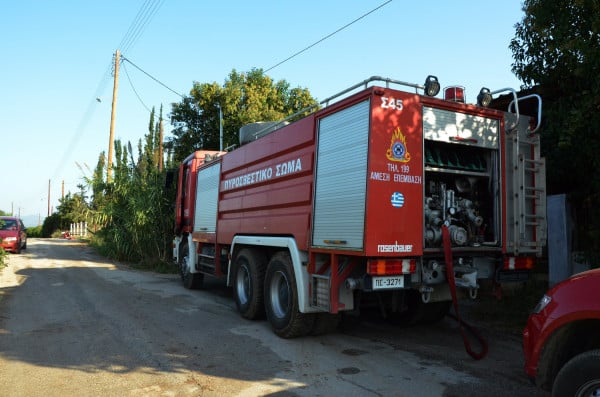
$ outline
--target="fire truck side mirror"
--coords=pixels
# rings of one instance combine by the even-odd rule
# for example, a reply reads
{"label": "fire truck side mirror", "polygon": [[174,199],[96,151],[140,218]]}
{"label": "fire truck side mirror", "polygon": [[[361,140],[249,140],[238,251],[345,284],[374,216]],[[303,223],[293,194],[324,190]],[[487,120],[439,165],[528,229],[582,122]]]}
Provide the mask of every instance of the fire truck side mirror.
{"label": "fire truck side mirror", "polygon": [[440,85],[438,80],[436,76],[430,75],[426,78],[424,86],[424,91],[425,95],[432,97],[437,95],[439,93],[440,89]]}

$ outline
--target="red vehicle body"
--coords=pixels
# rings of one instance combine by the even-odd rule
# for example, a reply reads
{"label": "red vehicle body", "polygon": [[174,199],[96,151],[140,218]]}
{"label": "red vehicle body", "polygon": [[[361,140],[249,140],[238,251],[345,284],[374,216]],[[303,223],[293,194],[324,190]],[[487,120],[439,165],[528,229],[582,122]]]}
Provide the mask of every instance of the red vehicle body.
{"label": "red vehicle body", "polygon": [[[539,152],[539,137],[530,118],[519,114],[519,101],[514,90],[510,113],[465,103],[461,95],[444,100],[421,94],[435,77],[429,76],[425,86],[373,77],[321,102],[326,106],[290,124],[276,124],[245,137],[240,130],[242,146],[228,153],[199,151],[188,156],[180,166],[176,204],[176,222],[173,253],[187,288],[199,287],[205,274],[227,278],[241,316],[252,319],[266,314],[276,334],[287,338],[323,330],[337,321],[339,312],[353,310],[373,298],[386,316],[415,321],[434,321],[444,316],[451,298],[444,246],[452,246],[455,284],[473,298],[477,295],[478,279],[513,280],[526,276],[545,243],[545,166]],[[389,87],[393,85],[412,87],[413,93]],[[449,239],[444,240],[442,230],[447,227]]]}
{"label": "red vehicle body", "polygon": [[17,217],[7,216],[0,216],[0,240],[2,248],[6,251],[16,253],[20,253],[22,249],[26,249],[27,243],[27,236],[26,229],[21,219]]}
{"label": "red vehicle body", "polygon": [[554,396],[600,396],[600,269],[595,269],[590,271],[578,274],[556,285],[548,291],[530,316],[523,334],[523,341],[525,361],[525,372],[543,389],[552,390]]}

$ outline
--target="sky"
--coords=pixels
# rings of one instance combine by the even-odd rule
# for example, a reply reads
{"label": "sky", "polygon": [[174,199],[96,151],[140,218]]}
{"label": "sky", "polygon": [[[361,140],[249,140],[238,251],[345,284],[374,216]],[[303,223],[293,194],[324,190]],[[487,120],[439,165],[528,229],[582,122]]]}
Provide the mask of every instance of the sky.
{"label": "sky", "polygon": [[[194,0],[109,0],[97,1],[59,0],[22,0],[4,3],[0,19],[0,50],[2,62],[0,77],[0,146],[2,165],[0,176],[0,210],[21,216],[28,227],[41,223],[47,213],[56,209],[63,194],[76,193],[95,167],[101,152],[108,152],[113,87],[112,66],[114,53],[118,48],[125,58],[147,73],[142,72],[127,62],[121,63],[115,117],[115,138],[135,147],[148,131],[149,109],[164,107],[166,137],[170,136],[171,126],[168,117],[172,105],[188,94],[194,82],[223,84],[231,71],[245,72],[260,67],[274,80],[285,80],[293,87],[307,88],[316,99],[322,100],[372,76],[379,76],[422,85],[427,75],[437,75],[442,87],[460,85],[466,87],[466,102],[474,102],[481,87],[518,89],[521,83],[511,72],[512,54],[508,46],[515,33],[515,26],[523,17],[521,0],[494,2],[475,0],[438,1],[364,0],[251,1],[233,0],[206,1]],[[306,51],[279,63],[308,47]]]}

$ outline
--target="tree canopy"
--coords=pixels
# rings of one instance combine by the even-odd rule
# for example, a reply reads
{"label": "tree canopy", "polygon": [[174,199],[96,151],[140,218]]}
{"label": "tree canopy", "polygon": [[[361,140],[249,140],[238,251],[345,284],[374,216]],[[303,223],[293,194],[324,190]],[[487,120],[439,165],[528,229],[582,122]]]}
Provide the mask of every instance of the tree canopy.
{"label": "tree canopy", "polygon": [[514,58],[513,71],[529,88],[534,84],[545,85],[549,84],[555,89],[560,89],[565,94],[577,89],[589,88],[587,81],[590,77],[589,72],[597,72],[600,61],[600,3],[596,0],[526,0],[523,5],[524,19],[516,25],[516,37],[512,40],[510,45]]}
{"label": "tree canopy", "polygon": [[238,144],[238,129],[246,124],[259,121],[273,121],[280,120],[302,109],[318,103],[306,88],[290,88],[290,84],[283,79],[275,82],[260,69],[253,69],[246,73],[238,73],[234,68],[222,86],[216,83],[202,83],[194,82],[189,96],[184,97],[181,102],[172,104],[171,118],[173,138],[171,145],[174,151],[174,158],[176,162],[181,160],[197,149],[220,150],[219,123],[219,108],[223,116],[223,149]]}
{"label": "tree canopy", "polygon": [[590,244],[600,236],[600,211],[596,208],[600,198],[600,175],[594,171],[600,168],[600,140],[598,127],[600,123],[600,81],[597,77],[600,71],[600,3],[596,0],[525,0],[523,5],[524,17],[516,26],[516,34],[510,45],[514,58],[512,70],[525,84],[525,88],[535,87],[544,100],[544,112],[542,134],[542,150],[547,160],[548,194],[569,193],[578,212],[578,218],[587,223],[585,234]]}

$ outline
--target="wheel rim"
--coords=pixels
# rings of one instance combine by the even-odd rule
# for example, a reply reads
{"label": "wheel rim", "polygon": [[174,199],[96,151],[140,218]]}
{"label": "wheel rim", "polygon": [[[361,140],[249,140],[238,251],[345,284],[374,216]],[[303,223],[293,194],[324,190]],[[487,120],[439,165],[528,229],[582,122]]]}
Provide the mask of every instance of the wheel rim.
{"label": "wheel rim", "polygon": [[279,318],[283,318],[288,314],[289,310],[291,292],[289,283],[286,276],[283,272],[279,271],[274,274],[271,284],[270,293],[270,300],[272,305],[273,313]]}
{"label": "wheel rim", "polygon": [[236,290],[238,298],[241,304],[245,304],[249,301],[250,293],[250,274],[247,266],[244,264],[239,267],[237,276],[236,285]]}
{"label": "wheel rim", "polygon": [[185,278],[186,273],[189,272],[188,257],[188,251],[187,244],[183,244],[180,248],[179,265],[180,274],[183,280],[183,278]]}
{"label": "wheel rim", "polygon": [[593,380],[589,382],[588,382],[580,387],[576,394],[576,397],[600,397],[600,381],[598,380]]}
{"label": "wheel rim", "polygon": [[181,267],[182,276],[185,277],[190,274],[190,271],[188,257],[187,255],[182,258]]}

